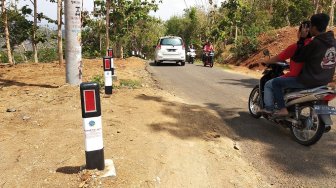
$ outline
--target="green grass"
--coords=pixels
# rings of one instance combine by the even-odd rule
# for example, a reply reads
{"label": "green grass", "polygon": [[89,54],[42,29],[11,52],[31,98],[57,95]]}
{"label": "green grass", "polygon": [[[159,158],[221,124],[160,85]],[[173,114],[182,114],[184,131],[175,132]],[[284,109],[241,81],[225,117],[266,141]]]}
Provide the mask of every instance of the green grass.
{"label": "green grass", "polygon": [[134,89],[141,88],[141,82],[138,80],[124,79],[120,79],[120,83],[119,87],[124,88]]}
{"label": "green grass", "polygon": [[[113,88],[118,89],[124,88],[131,89],[137,89],[142,87],[142,85],[140,81],[138,80],[124,79],[120,79],[119,82],[119,84],[115,85],[113,82]],[[101,75],[96,75],[92,77],[90,81],[93,82],[98,83],[101,90],[105,85],[104,81],[104,77]]]}
{"label": "green grass", "polygon": [[100,89],[105,85],[103,76],[101,75],[96,75],[91,78],[91,82],[94,82],[100,85],[99,86]]}

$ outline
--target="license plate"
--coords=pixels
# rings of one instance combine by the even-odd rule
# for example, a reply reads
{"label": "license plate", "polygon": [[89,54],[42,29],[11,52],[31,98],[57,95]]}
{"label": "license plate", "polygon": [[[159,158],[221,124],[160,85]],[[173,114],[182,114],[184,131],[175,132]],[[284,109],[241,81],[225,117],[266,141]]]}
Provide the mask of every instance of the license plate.
{"label": "license plate", "polygon": [[173,49],[168,49],[168,52],[175,52],[177,50]]}
{"label": "license plate", "polygon": [[336,108],[331,106],[321,105],[314,105],[314,111],[318,114],[323,114],[336,115]]}

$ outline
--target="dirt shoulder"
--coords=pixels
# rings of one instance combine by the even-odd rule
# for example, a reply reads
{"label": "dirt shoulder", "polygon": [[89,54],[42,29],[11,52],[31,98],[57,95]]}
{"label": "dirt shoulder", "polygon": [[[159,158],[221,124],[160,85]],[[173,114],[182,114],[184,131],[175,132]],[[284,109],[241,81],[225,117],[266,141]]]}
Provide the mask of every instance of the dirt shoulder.
{"label": "dirt shoulder", "polygon": [[[236,142],[222,135],[226,130],[219,127],[222,122],[216,113],[203,107],[186,103],[181,99],[161,90],[145,69],[146,62],[136,58],[130,58],[126,60],[117,60],[115,63],[117,67],[116,71],[119,81],[115,85],[120,85],[120,80],[125,79],[136,81],[138,87],[130,86],[118,87],[112,96],[106,96],[101,92],[101,97],[104,137],[105,159],[113,159],[117,173],[117,177],[100,179],[98,171],[81,171],[81,166],[85,164],[84,141],[81,112],[79,87],[65,84],[65,67],[54,64],[21,64],[14,67],[0,66],[0,151],[0,187],[155,187],[159,186],[167,187],[267,187],[264,176],[260,174],[241,157],[239,149],[234,148]],[[83,81],[90,81],[94,76],[103,75],[101,60],[84,60]],[[198,127],[204,127],[201,131]]]}

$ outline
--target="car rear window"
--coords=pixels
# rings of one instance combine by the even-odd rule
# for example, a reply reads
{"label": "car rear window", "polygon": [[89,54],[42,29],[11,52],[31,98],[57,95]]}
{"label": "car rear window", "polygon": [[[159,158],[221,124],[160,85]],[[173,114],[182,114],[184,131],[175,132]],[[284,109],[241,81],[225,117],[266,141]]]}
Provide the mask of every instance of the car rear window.
{"label": "car rear window", "polygon": [[182,40],[178,38],[163,38],[165,39],[161,39],[160,45],[169,45],[178,46],[182,46]]}

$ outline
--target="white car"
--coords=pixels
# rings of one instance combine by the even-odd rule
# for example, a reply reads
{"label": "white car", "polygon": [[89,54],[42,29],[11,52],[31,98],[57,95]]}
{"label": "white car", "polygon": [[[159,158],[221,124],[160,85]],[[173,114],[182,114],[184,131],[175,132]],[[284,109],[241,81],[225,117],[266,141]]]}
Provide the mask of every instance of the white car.
{"label": "white car", "polygon": [[173,61],[177,63],[181,63],[182,67],[183,66],[185,65],[186,57],[185,46],[183,41],[181,37],[171,36],[166,36],[160,38],[155,48],[155,57],[154,63],[157,65],[165,61]]}

